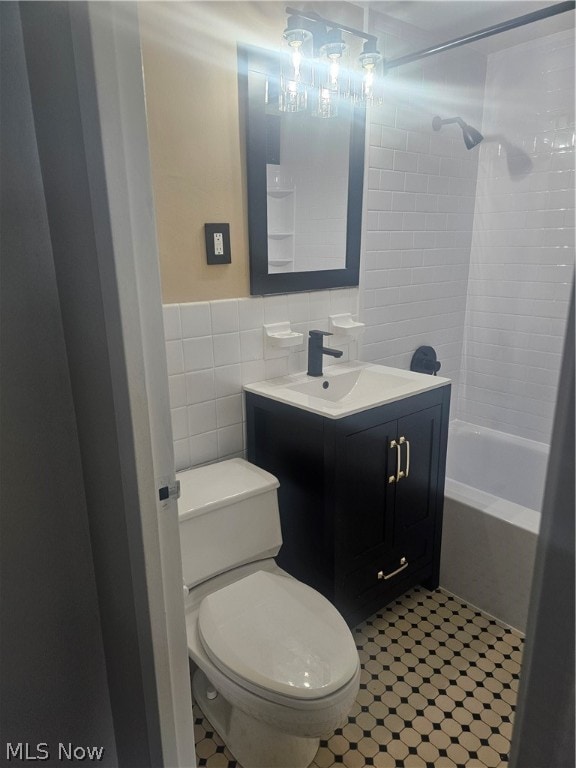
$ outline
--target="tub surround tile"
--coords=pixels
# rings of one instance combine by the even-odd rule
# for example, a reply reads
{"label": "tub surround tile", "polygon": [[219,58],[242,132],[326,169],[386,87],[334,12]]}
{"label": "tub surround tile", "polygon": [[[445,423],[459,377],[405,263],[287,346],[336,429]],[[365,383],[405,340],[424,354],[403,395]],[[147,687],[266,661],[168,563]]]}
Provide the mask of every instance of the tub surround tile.
{"label": "tub surround tile", "polygon": [[[523,643],[522,636],[444,590],[431,592],[418,588],[407,593],[353,630],[362,665],[360,691],[346,724],[321,742],[311,768],[334,768],[338,765],[362,768],[372,765],[382,768],[415,768],[419,766],[469,766],[506,768],[519,679]],[[195,704],[195,738],[199,766],[225,765],[229,768],[241,768]]]}
{"label": "tub surround tile", "polygon": [[[445,62],[432,58],[410,73],[413,107],[407,110],[391,92],[385,109],[372,109],[369,130],[367,209],[364,222],[360,301],[366,330],[360,346],[360,359],[407,368],[414,349],[424,343],[436,347],[443,373],[453,380],[452,413],[465,420],[541,441],[549,439],[570,286],[573,274],[574,212],[574,127],[573,64],[552,68],[561,51],[573,61],[573,36],[566,31],[484,57],[467,49]],[[444,100],[458,100],[459,89],[466,83],[468,120],[486,136],[501,133],[518,148],[508,155],[505,144],[487,139],[476,149],[467,152],[458,131],[431,132],[429,122],[414,114],[422,103],[421,116],[430,111],[425,107],[430,83],[442,83]],[[393,40],[403,49],[415,46],[421,31],[402,24]],[[530,396],[519,382],[541,383],[547,370],[553,379],[549,392]],[[390,35],[391,18],[377,12],[372,14],[374,29]],[[531,95],[519,109],[510,89],[517,89],[520,82]],[[506,368],[511,361],[519,367],[512,392]],[[489,328],[493,331],[482,340],[477,337]],[[560,321],[553,330],[549,325],[552,319]],[[483,373],[492,377],[488,386]]]}
{"label": "tub surround tile", "polygon": [[[465,331],[466,353],[463,358],[458,417],[494,429],[548,443],[550,436],[570,286],[574,267],[573,252],[566,258],[573,245],[573,228],[565,226],[567,212],[571,223],[574,204],[574,111],[573,66],[557,69],[553,63],[566,51],[573,58],[574,36],[563,32],[544,37],[534,42],[498,52],[489,57],[485,97],[486,105],[482,130],[485,135],[497,130],[512,138],[516,149],[511,152],[498,142],[485,142],[481,145],[472,246]],[[545,380],[550,389],[532,396],[525,387]],[[511,96],[519,87],[532,95],[520,107]],[[559,325],[551,327],[550,318],[562,319]]]}

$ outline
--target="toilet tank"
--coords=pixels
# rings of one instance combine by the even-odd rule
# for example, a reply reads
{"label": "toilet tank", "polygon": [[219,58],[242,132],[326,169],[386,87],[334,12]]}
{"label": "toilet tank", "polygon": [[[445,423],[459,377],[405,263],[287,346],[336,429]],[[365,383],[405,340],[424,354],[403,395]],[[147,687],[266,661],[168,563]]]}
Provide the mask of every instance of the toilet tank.
{"label": "toilet tank", "polygon": [[180,497],[178,501],[180,536],[184,582],[189,588],[218,574],[246,563],[277,556],[282,543],[277,496],[278,480],[268,472],[242,459],[233,459],[177,473],[177,478],[180,482]]}

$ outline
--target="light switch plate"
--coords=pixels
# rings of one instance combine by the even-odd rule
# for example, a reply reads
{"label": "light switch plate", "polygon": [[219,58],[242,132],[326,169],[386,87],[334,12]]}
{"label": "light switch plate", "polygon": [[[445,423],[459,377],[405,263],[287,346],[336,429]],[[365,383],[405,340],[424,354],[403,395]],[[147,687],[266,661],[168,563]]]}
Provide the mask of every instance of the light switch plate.
{"label": "light switch plate", "polygon": [[230,239],[229,224],[225,223],[205,223],[205,237],[207,261],[208,265],[218,265],[231,263],[231,256]]}

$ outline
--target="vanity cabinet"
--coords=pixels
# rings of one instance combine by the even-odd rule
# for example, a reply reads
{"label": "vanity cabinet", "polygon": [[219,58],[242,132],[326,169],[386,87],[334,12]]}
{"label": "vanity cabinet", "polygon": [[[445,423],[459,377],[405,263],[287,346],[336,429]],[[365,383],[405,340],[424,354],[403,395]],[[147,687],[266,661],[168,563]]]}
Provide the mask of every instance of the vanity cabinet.
{"label": "vanity cabinet", "polygon": [[438,587],[450,384],[339,419],[332,419],[252,393],[246,392],[248,460],[276,475],[280,481],[279,498],[284,543],[276,562],[292,575],[317,589],[333,602],[351,625],[360,622],[417,583],[431,589]]}

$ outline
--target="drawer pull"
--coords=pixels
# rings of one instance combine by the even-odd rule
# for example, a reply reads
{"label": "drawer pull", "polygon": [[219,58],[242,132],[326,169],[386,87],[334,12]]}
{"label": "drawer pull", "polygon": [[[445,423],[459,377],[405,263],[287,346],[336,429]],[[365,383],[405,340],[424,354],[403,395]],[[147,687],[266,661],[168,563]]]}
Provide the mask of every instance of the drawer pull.
{"label": "drawer pull", "polygon": [[407,562],[405,557],[402,557],[400,561],[400,567],[390,573],[386,574],[382,571],[378,571],[377,578],[380,580],[387,580],[391,578],[408,567],[409,563]]}

